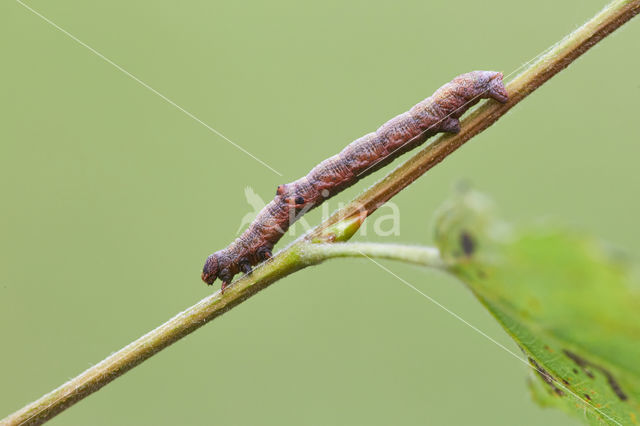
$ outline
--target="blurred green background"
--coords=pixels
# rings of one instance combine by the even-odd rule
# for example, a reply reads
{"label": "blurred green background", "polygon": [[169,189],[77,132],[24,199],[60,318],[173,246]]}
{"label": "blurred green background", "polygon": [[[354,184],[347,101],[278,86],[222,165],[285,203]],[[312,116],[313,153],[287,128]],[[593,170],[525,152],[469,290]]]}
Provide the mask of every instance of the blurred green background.
{"label": "blurred green background", "polygon": [[[273,173],[20,5],[9,0],[0,3],[0,40],[3,58],[0,73],[0,187],[2,212],[0,216],[0,418],[20,408],[215,290],[202,284],[198,273],[207,254],[228,245],[248,207],[243,192],[247,185],[268,201],[277,185],[303,176],[312,166],[425,97],[457,74],[480,68],[509,73],[571,31],[605,5],[604,0],[520,1],[270,2],[29,1],[30,6],[284,174],[283,178]],[[296,425],[354,424],[557,425],[579,424],[562,412],[536,407],[524,384],[529,368],[370,262],[341,259],[292,275],[155,357],[51,421],[59,425],[157,424]],[[583,57],[518,106],[504,118],[395,198],[401,210],[401,235],[383,238],[370,233],[357,239],[430,244],[432,211],[446,198],[453,183],[464,178],[495,199],[507,219],[525,222],[548,216],[620,245],[638,258],[638,112],[640,105],[640,20],[634,20]],[[384,265],[512,350],[518,349],[462,284],[442,274],[386,261]],[[376,180],[370,177],[330,202],[346,201]],[[311,224],[319,222],[319,210],[308,217]]]}

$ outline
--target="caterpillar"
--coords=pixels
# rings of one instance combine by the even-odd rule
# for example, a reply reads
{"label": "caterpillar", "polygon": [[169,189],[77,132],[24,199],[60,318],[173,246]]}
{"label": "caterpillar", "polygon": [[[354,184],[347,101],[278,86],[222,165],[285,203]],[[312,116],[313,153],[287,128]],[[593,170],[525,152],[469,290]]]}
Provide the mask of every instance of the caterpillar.
{"label": "caterpillar", "polygon": [[242,235],[226,248],[210,255],[205,262],[201,278],[210,285],[219,277],[222,281],[222,291],[238,272],[251,273],[253,266],[271,257],[273,247],[292,224],[303,214],[387,164],[399,156],[421,144],[428,138],[439,132],[459,133],[459,117],[482,98],[491,98],[503,103],[509,99],[502,80],[502,73],[489,71],[474,71],[459,76],[441,87],[430,97],[417,104],[409,110],[389,120],[374,132],[361,137],[345,147],[341,152],[319,163],[305,176],[291,183],[278,186],[274,199],[261,210],[254,221]]}

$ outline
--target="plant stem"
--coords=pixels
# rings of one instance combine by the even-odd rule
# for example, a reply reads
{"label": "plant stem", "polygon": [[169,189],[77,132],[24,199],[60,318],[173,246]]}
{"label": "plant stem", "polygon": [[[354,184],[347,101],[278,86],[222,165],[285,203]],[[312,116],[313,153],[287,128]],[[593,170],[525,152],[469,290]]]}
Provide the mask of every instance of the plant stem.
{"label": "plant stem", "polygon": [[518,103],[600,41],[640,12],[640,0],[615,0],[608,4],[603,10],[552,47],[513,79],[505,85],[510,99],[504,105],[491,100],[480,105],[468,114],[460,123],[461,131],[455,135],[441,134],[428,145],[342,209],[334,214],[312,232],[311,238],[316,237],[327,227],[332,225],[347,217],[363,214],[369,215],[386,202],[473,137],[489,127]]}
{"label": "plant stem", "polygon": [[28,425],[41,424],[92,393],[161,350],[227,311],[275,281],[305,267],[317,264],[332,258],[343,257],[377,257],[398,260],[428,266],[440,267],[441,263],[438,250],[434,248],[368,243],[317,244],[301,241],[287,248],[272,260],[255,269],[251,275],[243,277],[235,284],[227,288],[223,294],[219,291],[180,313],[159,327],[151,331],[68,382],[3,420],[0,425]]}
{"label": "plant stem", "polygon": [[[442,135],[306,236],[299,239],[278,254],[275,258],[255,269],[251,275],[242,277],[222,294],[218,292],[204,299],[63,385],[2,420],[1,425],[31,425],[43,423],[94,392],[166,347],[202,326],[276,281],[298,270],[333,257],[363,256],[380,257],[436,266],[441,265],[435,249],[373,244],[315,244],[309,241],[343,241],[351,237],[358,226],[339,227],[339,223],[364,211],[368,215],[441,161],[471,138],[490,126],[510,109],[598,42],[640,12],[640,0],[615,0],[584,25],[573,32],[506,85],[510,100],[504,105],[489,101],[482,104],[461,121],[461,132],[453,136]],[[328,229],[333,228],[331,238],[325,238]]]}
{"label": "plant stem", "polygon": [[303,256],[309,262],[313,264],[332,258],[350,257],[371,258],[376,258],[396,260],[419,265],[441,269],[445,266],[438,249],[434,247],[414,246],[395,244],[369,243],[338,243],[336,244],[303,244],[300,250]]}

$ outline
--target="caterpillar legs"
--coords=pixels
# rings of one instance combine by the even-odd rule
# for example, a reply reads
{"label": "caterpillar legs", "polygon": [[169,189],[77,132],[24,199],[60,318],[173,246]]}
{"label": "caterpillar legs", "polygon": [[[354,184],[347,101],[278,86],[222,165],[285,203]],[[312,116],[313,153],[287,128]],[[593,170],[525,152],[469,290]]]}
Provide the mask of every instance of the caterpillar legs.
{"label": "caterpillar legs", "polygon": [[497,73],[492,79],[489,84],[488,93],[490,97],[501,103],[506,103],[508,100],[508,94],[502,80],[503,78],[502,73]]}
{"label": "caterpillar legs", "polygon": [[460,126],[459,119],[452,117],[446,117],[440,124],[440,129],[442,132],[453,133],[459,133],[460,129]]}
{"label": "caterpillar legs", "polygon": [[243,273],[247,275],[251,274],[252,270],[252,268],[249,262],[248,261],[244,261],[239,264],[240,269]]}
{"label": "caterpillar legs", "polygon": [[257,251],[258,257],[259,255],[260,260],[264,261],[272,258],[273,256],[271,249],[267,247],[262,247]]}

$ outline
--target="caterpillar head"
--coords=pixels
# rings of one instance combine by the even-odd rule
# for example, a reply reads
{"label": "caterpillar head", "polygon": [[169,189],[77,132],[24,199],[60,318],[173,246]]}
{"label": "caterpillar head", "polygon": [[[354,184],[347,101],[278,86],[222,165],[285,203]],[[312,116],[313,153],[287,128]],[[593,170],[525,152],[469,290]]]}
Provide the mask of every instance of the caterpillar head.
{"label": "caterpillar head", "polygon": [[206,283],[210,285],[216,280],[218,271],[218,264],[217,253],[210,254],[206,259],[201,276],[202,280]]}
{"label": "caterpillar head", "polygon": [[230,282],[233,277],[233,273],[231,271],[225,256],[219,251],[210,255],[209,255],[204,265],[201,277],[204,282],[211,285],[218,277],[226,283]]}

